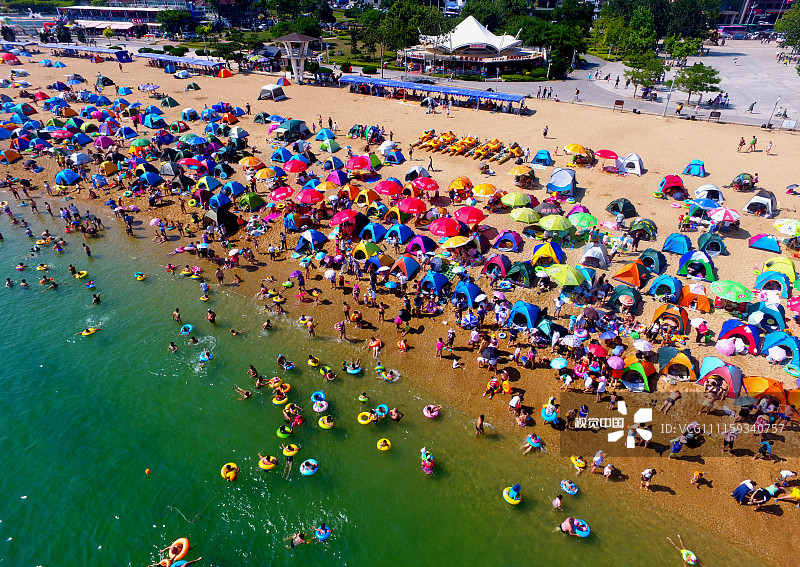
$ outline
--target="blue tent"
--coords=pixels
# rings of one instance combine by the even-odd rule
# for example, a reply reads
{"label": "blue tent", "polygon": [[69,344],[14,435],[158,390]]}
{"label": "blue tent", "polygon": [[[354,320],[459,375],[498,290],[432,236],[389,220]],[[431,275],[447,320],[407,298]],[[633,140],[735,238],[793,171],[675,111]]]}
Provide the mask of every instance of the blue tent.
{"label": "blue tent", "polygon": [[701,160],[694,159],[687,165],[683,172],[684,175],[688,175],[700,177],[705,177],[707,174],[705,169],[704,164]]}
{"label": "blue tent", "polygon": [[118,129],[117,135],[121,135],[125,139],[129,139],[138,137],[138,133],[132,128],[126,126]]}
{"label": "blue tent", "polygon": [[800,341],[795,337],[784,332],[774,332],[766,334],[761,350],[762,354],[768,352],[770,348],[780,347],[787,351],[790,356],[789,362],[796,366],[800,365]]}
{"label": "blue tent", "polygon": [[370,222],[360,231],[359,238],[371,240],[376,243],[383,239],[387,231],[387,229],[381,224]]}
{"label": "blue tent", "polygon": [[57,173],[55,177],[55,183],[62,185],[71,185],[75,183],[80,180],[80,175],[69,169],[64,169]]}
{"label": "blue tent", "polygon": [[246,191],[246,188],[240,183],[232,180],[225,183],[221,191],[225,191],[228,192],[234,196],[238,196]]}
{"label": "blue tent", "polygon": [[139,177],[145,183],[150,186],[155,186],[162,182],[163,182],[163,178],[158,174],[151,171],[147,171]]}
{"label": "blue tent", "polygon": [[425,276],[420,281],[420,289],[425,292],[432,293],[439,295],[441,294],[443,285],[449,281],[447,277],[440,273],[438,273],[430,269]]}
{"label": "blue tent", "polygon": [[684,284],[677,278],[666,274],[662,274],[653,280],[647,292],[648,294],[656,296],[667,296],[672,295],[675,302],[679,298]]}
{"label": "blue tent", "polygon": [[392,165],[397,165],[402,163],[407,160],[404,155],[398,150],[393,150],[388,153],[385,158],[385,163]]}
{"label": "blue tent", "polygon": [[735,338],[739,338],[748,345],[748,351],[753,355],[758,355],[761,338],[761,330],[754,325],[749,325],[738,319],[730,319],[724,322],[718,335],[718,340]]}
{"label": "blue tent", "polygon": [[78,132],[72,136],[71,141],[75,144],[84,145],[89,144],[93,142],[92,138],[86,134],[82,132]]}
{"label": "blue tent", "polygon": [[163,111],[158,107],[153,105],[150,105],[145,108],[144,113],[147,114],[163,115]]}
{"label": "blue tent", "polygon": [[334,170],[342,168],[344,164],[341,159],[335,156],[329,156],[323,163],[323,169],[327,171],[328,170]]}
{"label": "blue tent", "polygon": [[231,199],[227,196],[221,193],[211,197],[209,200],[209,206],[213,211],[219,208],[231,204]]}
{"label": "blue tent", "polygon": [[775,331],[782,331],[786,329],[785,316],[785,311],[782,305],[778,304],[769,304],[763,301],[758,303],[752,303],[747,306],[747,323],[755,325],[768,332]]}
{"label": "blue tent", "polygon": [[328,239],[324,234],[316,230],[311,229],[303,232],[301,235],[297,245],[294,251],[300,251],[305,249],[310,246],[311,250],[320,250],[322,246]]}
{"label": "blue tent", "polygon": [[221,119],[220,115],[210,109],[204,109],[200,115],[201,120],[209,122],[217,121]]}
{"label": "blue tent", "polygon": [[549,151],[544,149],[540,149],[535,155],[532,163],[535,165],[549,166],[553,165],[554,162]]}
{"label": "blue tent", "polygon": [[289,160],[292,156],[291,152],[285,148],[279,148],[273,152],[270,159],[280,163],[284,163]]}
{"label": "blue tent", "polygon": [[771,290],[780,289],[780,297],[788,298],[791,292],[792,286],[787,275],[777,272],[767,271],[757,275],[754,287],[757,290]]}
{"label": "blue tent", "polygon": [[692,250],[692,244],[690,240],[686,235],[679,233],[673,233],[667,237],[662,248],[663,251],[682,255]]}
{"label": "blue tent", "polygon": [[404,244],[416,234],[412,231],[408,226],[398,223],[388,229],[383,238],[395,237],[400,244]]}
{"label": "blue tent", "polygon": [[575,169],[555,168],[546,187],[547,192],[551,193],[555,192],[570,197],[574,196],[574,191],[577,185],[575,178]]}
{"label": "blue tent", "polygon": [[759,234],[749,239],[749,247],[754,249],[772,252],[780,254],[781,250],[780,245],[776,237],[765,234]]}
{"label": "blue tent", "polygon": [[474,284],[464,281],[460,281],[456,286],[452,294],[451,300],[455,300],[463,298],[465,299],[470,307],[475,307],[477,303],[474,299],[483,294],[481,288]]}
{"label": "blue tent", "polygon": [[508,316],[508,325],[518,328],[527,329],[535,328],[537,322],[540,314],[540,307],[527,302],[519,300],[515,302]]}
{"label": "blue tent", "polygon": [[160,116],[152,114],[147,114],[143,120],[143,125],[148,128],[155,129],[166,127],[166,124],[163,118]]}
{"label": "blue tent", "polygon": [[191,108],[183,109],[181,116],[184,121],[192,121],[199,120],[199,115],[195,109]]}
{"label": "blue tent", "polygon": [[164,73],[168,74],[172,74],[176,72],[176,68],[172,65],[170,64],[164,67]]}
{"label": "blue tent", "polygon": [[323,128],[316,134],[315,139],[318,141],[323,141],[333,139],[335,138],[335,134],[329,129]]}

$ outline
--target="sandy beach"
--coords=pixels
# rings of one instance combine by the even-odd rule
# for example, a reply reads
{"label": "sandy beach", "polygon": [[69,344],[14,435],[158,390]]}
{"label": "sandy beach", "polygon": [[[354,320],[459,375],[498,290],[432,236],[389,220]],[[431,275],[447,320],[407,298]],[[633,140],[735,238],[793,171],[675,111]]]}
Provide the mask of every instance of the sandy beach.
{"label": "sandy beach", "polygon": [[[428,114],[417,104],[350,93],[347,89],[292,85],[285,88],[288,101],[256,101],[260,87],[277,78],[239,73],[228,79],[193,77],[202,90],[184,93],[185,82],[137,61],[120,71],[115,63],[97,64],[67,57],[65,69],[42,68],[27,62],[32,90],[63,79],[65,73],[79,73],[90,80],[99,72],[134,90],[128,101],[159,105],[135,87],[151,81],[180,103],[176,108],[162,108],[167,123],[179,119],[182,108],[201,109],[221,101],[244,108],[249,102],[253,116],[261,111],[311,122],[330,118],[338,124],[337,140],[343,147],[350,142],[342,136],[355,124],[383,126],[404,151],[427,129],[521,144],[533,155],[541,148],[550,151],[559,167],[569,162],[562,149],[573,142],[594,150],[610,149],[623,156],[634,151],[642,157],[646,173],[640,177],[610,175],[598,167],[577,169],[578,201],[601,221],[614,221],[604,208],[611,200],[624,196],[632,201],[640,216],[654,220],[659,228],[657,241],[641,245],[660,250],[665,238],[677,230],[679,214],[686,212],[652,196],[663,176],[680,173],[693,158],[704,161],[707,178],[681,176],[690,194],[702,184],[713,183],[724,190],[727,206],[741,211],[753,194],[723,188],[739,173],[759,174],[759,187],[776,193],[782,219],[796,216],[797,197],[785,194],[785,187],[798,181],[794,158],[800,150],[800,139],[790,132],[768,132],[749,127],[638,115],[562,102],[527,100],[534,114],[526,117],[455,108],[449,113]],[[798,510],[786,501],[761,514],[737,505],[728,495],[742,479],[753,478],[761,487],[771,483],[782,469],[800,468],[796,424],[782,434],[771,461],[752,460],[758,445],[754,435],[740,435],[735,456],[722,456],[719,436],[698,450],[685,449],[682,458],[667,460],[667,452],[641,447],[610,461],[623,474],[607,487],[633,499],[632,515],[647,514],[648,505],[662,507],[717,532],[720,537],[758,551],[777,534],[784,534]],[[453,311],[411,320],[410,351],[402,354],[395,346],[398,337],[392,321],[402,301],[384,292],[378,298],[388,305],[386,323],[378,323],[377,309],[363,309],[366,328],[347,327],[347,340],[364,346],[363,361],[371,358],[365,343],[373,335],[385,342],[381,361],[433,397],[476,417],[481,414],[503,434],[523,439],[531,430],[514,426],[505,396],[481,397],[489,374],[476,364],[477,353],[467,348],[468,332],[459,329],[452,354],[461,357],[465,369],[451,369],[452,358],[434,359],[434,343],[456,324]],[[380,169],[381,176],[402,178],[413,165],[429,166],[443,197],[450,182],[459,176],[494,184],[499,190],[514,191],[511,162],[490,164],[496,175],[481,176],[476,160],[415,150],[412,161]],[[547,458],[563,460],[565,474],[573,474],[568,455],[559,454],[560,433],[538,419],[539,408],[560,388],[554,369],[520,370],[507,360],[509,349],[501,339],[501,366],[509,368],[513,387],[525,394],[525,406],[532,408],[536,431],[550,448]],[[719,279],[731,279],[753,286],[754,272],[775,254],[748,248],[747,238],[758,233],[777,234],[772,220],[743,215],[740,230],[727,233],[724,241],[731,254],[714,259]],[[322,290],[321,306],[299,302],[291,292],[284,307],[290,320],[310,314],[318,323],[317,335],[336,336],[332,325],[341,317],[343,294],[322,278],[323,270],[314,269],[309,284]],[[287,253],[274,263],[263,253],[255,265],[233,270],[245,280],[236,291],[255,298],[262,279],[271,276],[281,283],[298,265]],[[769,365],[764,357],[738,356],[723,359],[742,368],[744,376],[762,376],[782,380],[787,389],[796,387],[793,377]],[[685,393],[670,418],[686,424],[698,418],[700,385],[680,382],[676,387]],[[250,133],[249,143],[260,150],[258,157],[267,163],[270,154],[268,128],[243,115],[240,125]],[[60,170],[54,159],[39,158],[44,171],[37,175],[22,170],[22,160],[6,169],[14,176],[29,179],[39,189]],[[633,410],[662,401],[673,386],[662,380],[653,394],[618,392]],[[526,300],[552,312],[557,290],[545,293],[519,288],[505,294],[510,301]],[[153,217],[190,222],[190,215],[182,215],[176,202],[150,211],[141,198],[142,219]],[[506,213],[489,214],[485,223],[497,231],[525,228]],[[658,470],[653,493],[639,490],[639,472],[649,466]],[[606,446],[606,432],[587,433],[585,457]],[[264,253],[270,243],[278,245],[282,224],[276,222],[258,243]],[[512,261],[530,260],[535,241],[526,238],[520,252],[507,254]],[[648,326],[659,303],[647,298],[638,320]],[[639,255],[633,251],[618,253],[606,277]],[[152,245],[164,253],[189,242],[173,232],[169,243]],[[697,345],[689,343],[694,357],[721,356],[714,347]],[[758,136],[757,152],[736,152],[739,138],[749,139]],[[703,419],[711,427],[721,427],[733,419],[719,412]],[[700,488],[688,484],[694,470],[702,470],[711,483]],[[723,313],[704,315],[715,333],[726,318]],[[137,229],[136,237],[149,241],[154,233],[145,220]],[[566,304],[559,321],[564,324],[580,310]],[[654,445],[665,446],[673,435],[656,431]],[[580,248],[567,250],[567,262],[574,265],[580,258]],[[57,210],[59,198],[36,197],[41,213],[45,199]],[[476,283],[487,292],[490,283],[475,270]],[[677,271],[677,255],[667,255],[671,276]],[[176,265],[195,262],[184,254],[171,258]],[[245,183],[244,173],[238,164],[232,179]],[[786,537],[786,549],[800,551],[797,541]],[[536,171],[538,181],[546,184],[550,171]],[[201,135],[205,123],[193,122],[190,130]],[[545,193],[539,185],[531,194],[542,200]],[[210,280],[214,270],[210,264],[201,264]],[[354,153],[360,153],[365,141],[352,143]],[[248,247],[241,232],[233,242]],[[34,118],[49,120],[49,112],[40,111]],[[294,248],[298,235],[289,235],[289,249]],[[109,197],[101,194],[93,204],[99,206]],[[380,245],[390,256],[395,256],[387,242]],[[309,169],[321,175],[321,162]],[[586,404],[594,404],[594,396],[584,395]],[[686,233],[696,245],[698,233]],[[334,154],[345,160],[344,149]],[[311,142],[315,154],[320,143]],[[763,150],[771,142],[770,156]],[[447,206],[445,197],[435,204]],[[343,291],[349,292],[352,276]],[[320,230],[330,232],[326,222]]]}

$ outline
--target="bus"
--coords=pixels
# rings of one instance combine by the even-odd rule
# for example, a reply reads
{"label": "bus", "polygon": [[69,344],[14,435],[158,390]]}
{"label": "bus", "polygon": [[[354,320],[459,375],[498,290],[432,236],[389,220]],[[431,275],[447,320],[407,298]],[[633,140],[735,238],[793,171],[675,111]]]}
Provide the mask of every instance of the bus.
{"label": "bus", "polygon": [[744,25],[725,25],[717,27],[717,31],[720,36],[729,39],[746,39],[749,32],[748,27]]}

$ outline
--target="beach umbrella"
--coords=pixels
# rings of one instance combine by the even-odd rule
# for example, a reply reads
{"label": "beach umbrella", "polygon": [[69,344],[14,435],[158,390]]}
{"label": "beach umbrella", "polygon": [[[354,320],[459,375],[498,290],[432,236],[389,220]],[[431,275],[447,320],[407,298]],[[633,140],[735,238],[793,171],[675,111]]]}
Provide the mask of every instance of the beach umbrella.
{"label": "beach umbrella", "polygon": [[493,185],[489,183],[481,183],[473,188],[473,194],[481,196],[489,196],[493,195],[497,192],[497,188]]}
{"label": "beach umbrella", "polygon": [[464,236],[454,236],[445,241],[441,246],[446,249],[450,249],[457,248],[463,246],[472,241],[472,239]]}
{"label": "beach umbrella", "polygon": [[308,168],[308,164],[307,164],[300,160],[295,159],[291,159],[284,164],[284,168],[287,172],[294,173],[298,173],[304,171]]}
{"label": "beach umbrella", "polygon": [[336,226],[345,222],[350,222],[354,220],[358,213],[354,210],[350,209],[347,209],[340,211],[333,216],[330,222],[330,226]]}
{"label": "beach umbrella", "polygon": [[398,204],[398,209],[402,212],[410,214],[421,214],[427,211],[427,207],[423,200],[416,198],[410,197],[400,201]]}
{"label": "beach umbrella", "polygon": [[597,225],[598,219],[594,216],[588,213],[575,213],[568,218],[570,223],[577,228],[588,228]]}
{"label": "beach umbrella", "polygon": [[530,167],[523,165],[516,165],[507,173],[510,175],[520,176],[530,173],[531,169]]}
{"label": "beach umbrella", "polygon": [[442,217],[435,220],[429,225],[429,229],[432,234],[439,237],[450,237],[458,235],[461,229],[461,225],[455,219]]}
{"label": "beach umbrella", "polygon": [[349,170],[362,170],[371,169],[371,164],[368,156],[358,155],[360,156],[354,156],[348,159],[344,167]]}
{"label": "beach umbrella", "polygon": [[606,149],[602,149],[595,152],[595,156],[604,159],[611,159],[615,160],[619,157],[617,153],[611,150]]}
{"label": "beach umbrella", "polygon": [[539,224],[543,229],[554,232],[561,232],[573,227],[569,220],[562,216],[558,215],[549,215],[539,219]]}
{"label": "beach umbrella", "polygon": [[542,202],[533,209],[537,213],[542,216],[555,215],[559,215],[563,214],[561,207],[556,203]]}
{"label": "beach umbrella", "polygon": [[501,203],[506,206],[513,207],[523,207],[529,205],[531,202],[530,196],[526,194],[513,192],[505,195],[501,198]]}
{"label": "beach umbrella", "polygon": [[739,303],[752,301],[753,293],[744,285],[738,282],[731,280],[719,280],[710,284],[710,290],[719,298]]}
{"label": "beach umbrella", "polygon": [[548,275],[562,286],[576,286],[581,284],[585,279],[584,275],[574,267],[566,264],[556,264],[545,269]]}
{"label": "beach umbrella", "polygon": [[653,347],[652,343],[649,342],[643,339],[638,339],[633,342],[633,347],[642,352],[648,352],[652,351]]}
{"label": "beach umbrella", "polygon": [[512,220],[528,224],[531,224],[535,222],[540,218],[538,214],[531,209],[522,207],[524,208],[518,208],[512,211],[510,217]]}
{"label": "beach umbrella", "polygon": [[718,222],[733,222],[740,219],[740,213],[734,209],[729,208],[725,207],[719,207],[709,211],[709,216],[713,221]]}
{"label": "beach umbrella", "polygon": [[374,188],[376,192],[383,195],[392,196],[398,195],[402,190],[401,184],[394,180],[383,180],[377,183]]}
{"label": "beach umbrella", "polygon": [[615,331],[611,330],[610,331],[606,331],[600,334],[600,339],[605,340],[610,340],[615,338],[619,334]]}
{"label": "beach umbrella", "polygon": [[337,274],[335,270],[331,269],[328,269],[324,274],[324,278],[331,281],[335,280]]}
{"label": "beach umbrella", "polygon": [[560,357],[551,361],[550,366],[552,368],[558,370],[565,368],[568,366],[568,361],[565,359]]}
{"label": "beach umbrella", "polygon": [[624,359],[618,356],[612,356],[608,358],[607,363],[612,369],[616,370],[620,370],[624,368]]}
{"label": "beach umbrella", "polygon": [[439,189],[439,185],[436,181],[429,177],[418,177],[411,182],[412,187],[424,191],[435,191]]}
{"label": "beach umbrella", "polygon": [[800,221],[793,219],[779,219],[774,222],[774,226],[779,229],[782,234],[786,234],[792,236],[796,236],[800,235]]}
{"label": "beach umbrella", "polygon": [[265,167],[265,164],[259,159],[253,156],[248,156],[239,160],[239,164],[246,168],[250,168],[259,169]]}
{"label": "beach umbrella", "polygon": [[275,202],[287,199],[293,195],[294,191],[291,187],[286,186],[284,187],[280,187],[276,189],[271,193],[269,197],[271,201]]}
{"label": "beach umbrella", "polygon": [[136,138],[131,144],[132,147],[144,147],[149,146],[151,142],[148,139],[144,138]]}
{"label": "beach umbrella", "polygon": [[608,354],[608,350],[602,346],[598,344],[593,344],[589,346],[589,352],[595,356],[601,358],[605,358]]}
{"label": "beach umbrella", "polygon": [[585,155],[587,152],[585,147],[579,144],[567,144],[564,149],[566,153],[570,154]]}
{"label": "beach umbrella", "polygon": [[470,226],[478,224],[483,221],[486,217],[484,213],[481,210],[471,206],[460,207],[453,216],[458,220]]}
{"label": "beach umbrella", "polygon": [[735,339],[721,339],[716,342],[715,347],[717,351],[725,356],[730,356],[734,354],[735,350]]}
{"label": "beach umbrella", "polygon": [[568,335],[560,340],[561,344],[572,348],[576,348],[582,344],[582,339],[575,335]]}
{"label": "beach umbrella", "polygon": [[498,357],[499,351],[496,347],[489,346],[480,351],[480,357],[490,360],[496,359]]}
{"label": "beach umbrella", "polygon": [[300,191],[297,195],[295,199],[298,202],[306,204],[312,204],[320,202],[324,199],[324,194],[312,188],[307,188]]}

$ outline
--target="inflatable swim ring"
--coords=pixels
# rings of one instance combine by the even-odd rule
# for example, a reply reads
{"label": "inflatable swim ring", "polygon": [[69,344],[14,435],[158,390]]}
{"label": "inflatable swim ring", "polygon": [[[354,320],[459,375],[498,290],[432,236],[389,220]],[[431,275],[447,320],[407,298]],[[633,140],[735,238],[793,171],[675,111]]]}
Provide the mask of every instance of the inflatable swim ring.
{"label": "inflatable swim ring", "polygon": [[[423,409],[422,412],[425,417],[432,419],[436,418],[439,414],[439,410],[435,408],[435,406],[426,405]],[[432,410],[429,408],[433,407],[433,409]]]}
{"label": "inflatable swim ring", "polygon": [[800,369],[798,366],[791,364],[786,364],[784,367],[784,371],[788,374],[794,377],[800,377]]}
{"label": "inflatable swim ring", "polygon": [[575,335],[582,340],[584,340],[588,337],[589,333],[586,329],[577,329],[579,330],[575,331]]}
{"label": "inflatable swim ring", "polygon": [[265,464],[264,459],[259,459],[259,467],[263,470],[272,470],[277,466],[278,462],[277,458],[271,455],[269,455],[265,458],[267,462]]}
{"label": "inflatable swim ring", "polygon": [[140,281],[146,279],[146,275],[142,272],[137,272],[133,274],[136,279]]}
{"label": "inflatable swim ring", "polygon": [[375,369],[377,372],[381,372],[381,371],[385,370],[385,368],[382,364],[378,364],[375,368]]}
{"label": "inflatable swim ring", "polygon": [[583,460],[578,457],[573,455],[570,459],[571,463],[575,466],[582,469],[586,467],[587,463]]}
{"label": "inflatable swim ring", "polygon": [[292,288],[294,284],[293,283],[293,282],[286,280],[288,281],[283,282],[282,286],[287,289]]}
{"label": "inflatable swim ring", "polygon": [[578,488],[576,484],[570,480],[566,479],[563,479],[560,484],[561,488],[569,495],[576,495],[578,492]]}
{"label": "inflatable swim ring", "polygon": [[673,202],[670,206],[673,208],[679,208],[682,206],[678,203]]}
{"label": "inflatable swim ring", "polygon": [[184,269],[179,272],[183,275],[188,276],[192,275],[192,273],[191,271],[187,269]]}
{"label": "inflatable swim ring", "polygon": [[583,520],[579,519],[574,519],[574,530],[576,534],[580,537],[584,538],[590,536],[590,528],[587,523]]}
{"label": "inflatable swim ring", "polygon": [[315,535],[318,541],[323,542],[327,540],[331,535],[331,532],[319,528],[315,528]]}
{"label": "inflatable swim ring", "polygon": [[348,374],[355,375],[359,374],[361,371],[361,366],[353,367],[349,365],[346,366],[346,371]]}
{"label": "inflatable swim ring", "polygon": [[277,304],[281,304],[285,302],[286,300],[286,298],[279,296],[275,296],[277,297],[273,297],[273,303]]}
{"label": "inflatable swim ring", "polygon": [[357,419],[358,423],[362,425],[366,425],[371,423],[371,418],[369,413],[367,412],[360,412],[357,417]]}
{"label": "inflatable swim ring", "polygon": [[381,404],[377,406],[376,411],[376,415],[380,418],[386,417],[386,415],[388,415],[389,410],[388,405],[384,404]]}
{"label": "inflatable swim ring", "polygon": [[[171,544],[169,554],[169,558],[173,561],[178,561],[184,558],[187,554],[190,546],[188,538],[179,538]],[[180,548],[178,552],[173,554],[172,548],[176,546]]]}
{"label": "inflatable swim ring", "polygon": [[364,394],[360,394],[357,399],[361,402],[364,403],[368,401],[369,401],[369,397]]}
{"label": "inflatable swim ring", "polygon": [[498,338],[500,339],[504,339],[508,337],[508,334],[505,332],[501,332],[498,334]]}
{"label": "inflatable swim ring", "polygon": [[93,334],[97,332],[97,329],[91,327],[81,332],[81,335],[84,336],[88,336]]}
{"label": "inflatable swim ring", "polygon": [[558,418],[558,410],[552,413],[547,413],[547,408],[545,405],[540,412],[541,418],[545,421],[549,423],[554,423]]}
{"label": "inflatable swim ring", "polygon": [[210,298],[206,295],[204,295],[200,297],[201,302],[202,301],[206,301],[206,302],[210,300]]}
{"label": "inflatable swim ring", "polygon": [[193,326],[190,324],[186,324],[181,327],[179,334],[183,335],[187,335],[191,333],[193,330]]}
{"label": "inflatable swim ring", "polygon": [[313,407],[312,405],[313,409],[316,413],[321,413],[327,410],[328,408],[328,404],[325,400],[321,401],[314,402]]}
{"label": "inflatable swim ring", "polygon": [[541,447],[542,443],[541,439],[537,436],[536,437],[532,434],[528,435],[526,440],[529,445],[535,448],[537,448]]}
{"label": "inflatable swim ring", "polygon": [[8,201],[0,201],[0,207],[6,208],[9,204]]}
{"label": "inflatable swim ring", "polygon": [[654,197],[660,199],[664,198],[663,197],[663,193],[659,191],[654,191],[653,194]]}
{"label": "inflatable swim ring", "polygon": [[210,353],[206,354],[205,352],[199,355],[199,357],[200,361],[205,362],[210,361],[213,357],[214,356]]}
{"label": "inflatable swim ring", "polygon": [[191,199],[188,201],[188,205],[191,207],[196,207],[198,203],[197,202],[195,199]]}
{"label": "inflatable swim ring", "polygon": [[286,456],[293,456],[297,454],[299,450],[298,446],[294,444],[288,444],[284,450],[283,448],[283,455]]}
{"label": "inflatable swim ring", "polygon": [[311,367],[316,367],[318,366],[320,362],[319,358],[314,357],[310,356],[307,363]]}
{"label": "inflatable swim ring", "polygon": [[333,428],[333,425],[329,425],[325,423],[324,419],[328,416],[323,416],[319,418],[318,423],[318,424],[320,428],[325,430],[329,430]]}
{"label": "inflatable swim ring", "polygon": [[682,557],[685,563],[689,565],[693,565],[697,562],[697,558],[695,554],[691,551],[687,549],[681,550]]}
{"label": "inflatable swim ring", "polygon": [[278,291],[274,289],[271,289],[267,291],[267,296],[271,298],[275,297],[279,295],[279,293]]}
{"label": "inflatable swim ring", "polygon": [[40,239],[36,241],[37,246],[38,245],[45,245],[49,244],[50,240],[48,239]]}
{"label": "inflatable swim ring", "polygon": [[277,390],[283,393],[283,394],[287,394],[291,389],[291,385],[289,383],[283,382],[283,383],[276,385],[273,389]]}
{"label": "inflatable swim ring", "polygon": [[124,197],[132,197],[133,195],[133,193],[132,192],[128,190],[129,191],[125,191],[123,194]]}
{"label": "inflatable swim ring", "polygon": [[79,271],[73,276],[77,279],[81,279],[87,276],[89,272],[85,271]]}
{"label": "inflatable swim ring", "polygon": [[[390,449],[391,448],[391,444],[389,440],[384,438],[385,439],[381,439],[377,442],[377,446],[378,450],[382,451],[386,451]],[[382,443],[386,444],[382,446]]]}
{"label": "inflatable swim ring", "polygon": [[288,402],[288,398],[286,396],[282,399],[276,398],[278,397],[273,397],[272,402],[275,405],[280,405],[284,404]]}
{"label": "inflatable swim ring", "polygon": [[290,437],[291,433],[292,433],[291,428],[285,425],[282,425],[284,426],[280,426],[277,430],[276,433],[279,438],[286,438]]}
{"label": "inflatable swim ring", "polygon": [[36,267],[38,268],[35,268],[39,271],[45,271],[49,269],[49,265],[43,264]]}
{"label": "inflatable swim ring", "polygon": [[[232,481],[236,480],[238,474],[236,470],[237,466],[236,464],[231,462],[232,463],[226,463],[221,469],[221,476],[228,481]],[[233,470],[226,471],[226,467],[231,467]]]}
{"label": "inflatable swim ring", "polygon": [[516,506],[522,502],[521,496],[516,500],[511,498],[509,494],[512,487],[508,487],[504,488],[502,494],[505,501],[510,504]]}
{"label": "inflatable swim ring", "polygon": [[86,287],[89,289],[94,289],[96,286],[93,281],[91,281],[86,283]]}
{"label": "inflatable swim ring", "polygon": [[332,370],[329,366],[325,365],[326,366],[322,366],[319,371],[321,376],[323,376],[327,373],[332,371]]}
{"label": "inflatable swim ring", "polygon": [[[301,475],[306,476],[310,476],[316,473],[318,469],[318,462],[313,459],[308,459],[301,464],[300,469]],[[313,466],[313,468],[308,468],[309,466]]]}
{"label": "inflatable swim ring", "polygon": [[323,391],[315,391],[311,396],[311,401],[314,402],[325,401],[326,397]]}

